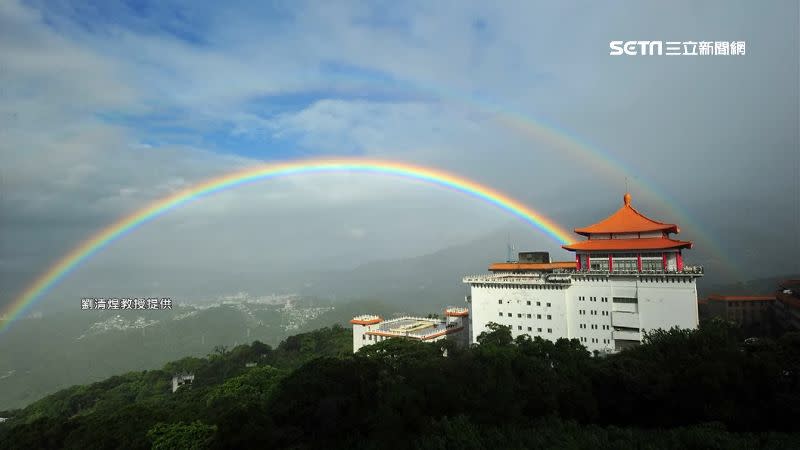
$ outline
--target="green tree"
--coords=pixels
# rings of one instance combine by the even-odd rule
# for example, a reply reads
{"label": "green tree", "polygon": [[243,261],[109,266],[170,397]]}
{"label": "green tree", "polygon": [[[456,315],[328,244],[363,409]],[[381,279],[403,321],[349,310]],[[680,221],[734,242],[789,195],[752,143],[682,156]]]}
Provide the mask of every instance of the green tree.
{"label": "green tree", "polygon": [[209,448],[217,427],[212,425],[206,425],[199,421],[188,423],[181,422],[175,423],[158,423],[149,430],[147,434],[153,443],[152,449],[157,450],[170,450],[174,449],[201,450]]}
{"label": "green tree", "polygon": [[487,324],[488,331],[480,333],[476,341],[482,346],[498,346],[500,347],[509,346],[513,341],[511,330],[510,326],[503,325],[493,322]]}

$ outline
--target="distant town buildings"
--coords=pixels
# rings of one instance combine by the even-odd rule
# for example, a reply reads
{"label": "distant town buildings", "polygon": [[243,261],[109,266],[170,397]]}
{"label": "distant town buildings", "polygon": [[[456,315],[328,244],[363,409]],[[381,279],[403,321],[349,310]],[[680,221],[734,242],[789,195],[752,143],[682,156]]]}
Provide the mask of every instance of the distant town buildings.
{"label": "distant town buildings", "polygon": [[772,323],[772,309],[776,299],[774,295],[752,296],[713,295],[702,301],[698,301],[702,319],[718,317],[735,322],[748,329],[757,330],[761,333],[768,334]]}
{"label": "distant town buildings", "polygon": [[698,301],[701,321],[717,318],[737,323],[749,336],[776,337],[787,331],[800,331],[800,278],[781,281],[776,292],[768,295],[751,295],[747,296],[715,294]]}
{"label": "distant town buildings", "polygon": [[408,316],[387,320],[375,315],[363,315],[355,317],[350,321],[353,326],[353,351],[357,352],[361,347],[372,344],[391,338],[413,339],[425,342],[434,342],[447,339],[454,341],[459,345],[469,345],[469,312],[467,308],[459,307],[446,308],[444,319],[416,317]]}
{"label": "distant town buildings", "polygon": [[470,307],[456,323],[450,313],[445,321],[417,318],[403,318],[386,321],[377,316],[360,316],[353,319],[354,352],[365,345],[393,337],[433,340],[457,332],[462,334],[459,338],[471,343],[493,322],[510,327],[513,336],[526,335],[555,340],[562,338],[577,339],[591,351],[614,352],[640,343],[644,332],[653,329],[696,328],[699,323],[696,280],[703,275],[702,267],[685,265],[683,251],[692,247],[691,242],[674,239],[671,235],[679,233],[679,226],[650,219],[632,207],[630,194],[625,193],[621,209],[594,225],[574,230],[588,239],[562,246],[576,255],[574,261],[552,262],[548,252],[521,252],[517,261],[490,264],[488,274],[465,276],[462,281],[469,285],[471,293],[465,298]]}

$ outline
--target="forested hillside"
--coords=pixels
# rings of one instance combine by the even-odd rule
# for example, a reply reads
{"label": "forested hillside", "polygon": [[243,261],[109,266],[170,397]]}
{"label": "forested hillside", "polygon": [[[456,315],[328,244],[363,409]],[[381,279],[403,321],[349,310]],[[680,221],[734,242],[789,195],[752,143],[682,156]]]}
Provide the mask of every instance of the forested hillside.
{"label": "forested hillside", "polygon": [[[480,345],[469,349],[390,339],[351,354],[351,331],[338,326],[290,337],[274,348],[258,342],[229,349],[220,348],[206,358],[188,358],[168,364],[161,370],[126,374],[87,386],[72,387],[35,403],[23,410],[0,413],[11,419],[0,426],[0,448],[460,448],[800,448],[800,434],[794,432],[800,416],[800,334],[788,334],[775,341],[764,340],[743,342],[737,330],[719,321],[706,324],[699,330],[674,330],[651,333],[642,346],[604,358],[592,356],[575,340],[512,339],[508,329],[498,326],[479,337]],[[195,383],[171,394],[170,381],[173,372],[193,371]]]}

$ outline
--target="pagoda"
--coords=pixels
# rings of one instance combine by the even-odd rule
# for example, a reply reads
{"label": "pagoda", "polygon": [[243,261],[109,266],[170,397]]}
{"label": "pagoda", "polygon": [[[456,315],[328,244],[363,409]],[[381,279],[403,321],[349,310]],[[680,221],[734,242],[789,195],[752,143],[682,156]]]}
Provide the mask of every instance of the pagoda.
{"label": "pagoda", "polygon": [[680,233],[678,225],[653,220],[638,211],[631,205],[631,193],[624,193],[622,207],[605,219],[595,224],[573,230],[578,234],[586,236],[586,240],[564,245],[564,249],[575,252],[575,268],[579,271],[624,272],[684,272],[682,249],[692,248],[692,242],[674,239],[669,235]]}

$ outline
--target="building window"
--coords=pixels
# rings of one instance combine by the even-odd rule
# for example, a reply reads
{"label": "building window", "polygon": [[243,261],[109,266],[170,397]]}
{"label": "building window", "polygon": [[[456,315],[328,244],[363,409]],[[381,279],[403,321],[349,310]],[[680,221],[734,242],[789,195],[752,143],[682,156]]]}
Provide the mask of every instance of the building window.
{"label": "building window", "polygon": [[537,306],[541,306],[541,302],[538,302],[537,300],[536,305]]}
{"label": "building window", "polygon": [[366,340],[366,335],[362,335],[362,340]]}
{"label": "building window", "polygon": [[522,330],[522,326],[518,326],[518,330]]}
{"label": "building window", "polygon": [[530,306],[531,305],[531,301],[527,301],[527,305]]}
{"label": "building window", "polygon": [[509,317],[512,317],[513,316],[512,313],[507,313],[508,318]]}
{"label": "building window", "polygon": [[520,313],[518,313],[518,318],[522,318],[522,314]]}
{"label": "building window", "polygon": [[501,312],[499,312],[499,316],[502,317],[503,317],[503,313]]}
{"label": "building window", "polygon": [[537,314],[537,319],[541,319],[542,318],[541,314]]}
{"label": "building window", "polygon": [[548,302],[546,305],[548,307],[552,306],[550,305],[552,304]]}
{"label": "building window", "polygon": [[548,328],[547,331],[548,333],[552,333],[552,329],[550,328]]}
{"label": "building window", "polygon": [[531,332],[532,331],[532,327],[527,327],[527,331]]}
{"label": "building window", "polygon": [[502,298],[501,300],[500,298],[498,301],[498,304],[502,304],[503,302]]}
{"label": "building window", "polygon": [[552,319],[552,316],[551,315],[547,315],[547,319],[550,320]]}
{"label": "building window", "polygon": [[530,318],[533,316],[531,314],[527,314],[527,318],[531,319]]}

